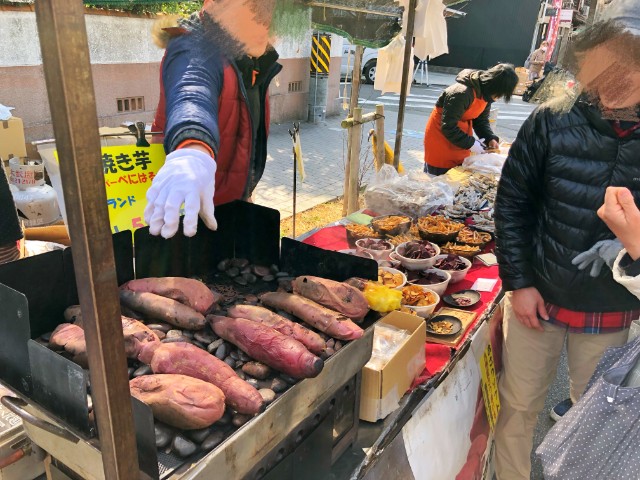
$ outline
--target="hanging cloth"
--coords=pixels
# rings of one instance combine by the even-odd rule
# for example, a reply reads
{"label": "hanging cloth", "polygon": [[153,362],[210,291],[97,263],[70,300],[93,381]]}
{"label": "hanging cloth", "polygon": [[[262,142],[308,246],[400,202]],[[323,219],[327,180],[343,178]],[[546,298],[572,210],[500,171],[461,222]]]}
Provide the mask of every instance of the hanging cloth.
{"label": "hanging cloth", "polygon": [[[448,54],[448,45],[447,24],[444,14],[446,8],[442,0],[418,0],[415,13],[414,36],[415,40],[414,49],[414,55],[421,60],[431,59],[444,54]],[[403,19],[403,33],[406,37],[408,18],[409,0],[400,0],[400,4],[405,8]]]}
{"label": "hanging cloth", "polygon": [[[379,49],[376,70],[376,75],[374,84],[374,88],[385,93],[401,93],[405,43],[405,39],[403,35],[397,35],[389,45],[383,48]],[[413,75],[408,75],[408,92],[410,91]],[[411,54],[409,71],[413,72],[414,65],[413,58]]]}

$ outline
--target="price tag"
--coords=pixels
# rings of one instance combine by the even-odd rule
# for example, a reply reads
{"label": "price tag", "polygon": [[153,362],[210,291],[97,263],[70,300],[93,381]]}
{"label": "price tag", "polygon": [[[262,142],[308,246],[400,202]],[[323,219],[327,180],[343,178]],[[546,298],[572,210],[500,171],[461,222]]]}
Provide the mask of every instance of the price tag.
{"label": "price tag", "polygon": [[[102,148],[102,162],[106,191],[106,200],[108,208],[111,227],[113,233],[126,230],[134,230],[146,226],[144,219],[144,211],[146,207],[146,193],[153,179],[164,162],[166,158],[162,144],[154,144],[149,147],[138,147],[134,145],[115,146]],[[58,151],[53,153],[58,161]]]}
{"label": "price tag", "polygon": [[500,409],[500,403],[498,391],[498,385],[492,351],[490,343],[485,350],[480,362],[481,378],[481,385],[485,408],[492,432],[495,426]]}

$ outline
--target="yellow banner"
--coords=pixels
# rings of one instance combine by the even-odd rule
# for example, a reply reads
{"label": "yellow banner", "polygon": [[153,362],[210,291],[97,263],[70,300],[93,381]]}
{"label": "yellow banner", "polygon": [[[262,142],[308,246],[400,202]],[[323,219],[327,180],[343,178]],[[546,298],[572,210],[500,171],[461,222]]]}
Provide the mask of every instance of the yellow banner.
{"label": "yellow banner", "polygon": [[498,385],[492,351],[491,345],[489,343],[480,361],[481,379],[481,384],[484,402],[487,415],[492,432],[495,426],[500,409],[500,401],[498,391]]}
{"label": "yellow banner", "polygon": [[[134,145],[115,146],[102,148],[102,164],[105,182],[107,202],[111,227],[113,233],[126,230],[135,230],[146,226],[143,215],[146,205],[146,193],[159,169],[164,163],[166,158],[163,146],[159,144],[154,144],[149,147],[138,147]],[[56,158],[58,159],[57,152],[53,152]]]}

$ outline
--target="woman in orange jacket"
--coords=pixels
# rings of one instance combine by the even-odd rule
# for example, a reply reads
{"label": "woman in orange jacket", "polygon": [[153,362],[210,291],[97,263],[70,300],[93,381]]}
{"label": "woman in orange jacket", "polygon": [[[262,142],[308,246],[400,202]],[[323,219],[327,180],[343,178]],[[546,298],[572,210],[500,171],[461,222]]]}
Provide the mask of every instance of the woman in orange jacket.
{"label": "woman in orange jacket", "polygon": [[[462,164],[463,160],[473,153],[481,153],[486,149],[498,148],[499,139],[491,129],[489,119],[491,104],[496,100],[504,97],[505,103],[509,101],[519,81],[518,77],[513,66],[509,64],[499,64],[485,71],[464,70],[456,77],[456,83],[444,90],[436,103],[436,107],[432,112],[427,123],[424,140],[425,154],[425,172],[434,175],[442,175],[450,169]],[[474,130],[479,139],[473,136]]]}

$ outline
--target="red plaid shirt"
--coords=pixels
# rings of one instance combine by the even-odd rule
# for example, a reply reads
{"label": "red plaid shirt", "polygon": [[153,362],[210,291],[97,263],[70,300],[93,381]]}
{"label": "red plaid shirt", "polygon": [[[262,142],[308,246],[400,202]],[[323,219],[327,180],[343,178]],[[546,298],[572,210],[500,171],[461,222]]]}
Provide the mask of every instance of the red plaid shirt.
{"label": "red plaid shirt", "polygon": [[549,317],[549,322],[556,325],[568,328],[569,332],[574,333],[585,333],[589,334],[610,333],[617,332],[629,328],[632,321],[640,318],[640,310],[634,310],[622,312],[579,312],[566,309],[549,303],[544,303]]}

